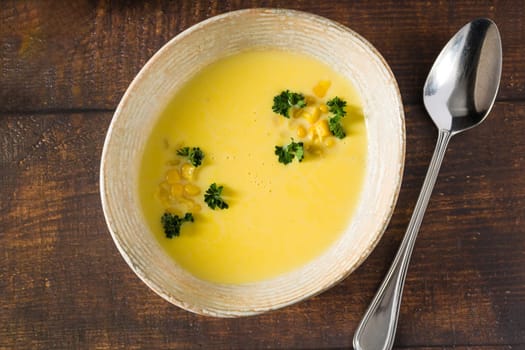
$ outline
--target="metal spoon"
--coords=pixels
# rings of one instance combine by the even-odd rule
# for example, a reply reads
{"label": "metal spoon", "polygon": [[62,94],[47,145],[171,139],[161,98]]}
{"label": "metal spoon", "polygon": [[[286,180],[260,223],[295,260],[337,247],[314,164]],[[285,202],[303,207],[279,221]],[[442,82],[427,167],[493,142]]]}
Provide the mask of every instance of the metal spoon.
{"label": "metal spoon", "polygon": [[391,267],[356,331],[353,341],[354,350],[390,350],[393,346],[403,287],[412,250],[448,143],[452,136],[480,124],[486,117],[493,106],[498,89],[501,74],[502,58],[501,39],[496,25],[490,19],[476,19],[463,27],[446,45],[437,58],[427,78],[424,88],[424,105],[438,129],[437,144],[416,205],[405,235]]}

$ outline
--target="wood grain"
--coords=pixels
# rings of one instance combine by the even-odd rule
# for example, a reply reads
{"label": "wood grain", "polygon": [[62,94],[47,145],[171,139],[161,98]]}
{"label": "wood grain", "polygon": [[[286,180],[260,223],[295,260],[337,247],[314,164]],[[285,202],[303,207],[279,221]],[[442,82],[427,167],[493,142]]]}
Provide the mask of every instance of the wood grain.
{"label": "wood grain", "polygon": [[[495,20],[501,30],[504,53],[502,83],[496,107],[483,125],[452,140],[418,238],[406,284],[395,348],[417,350],[444,349],[475,350],[525,349],[525,158],[525,60],[525,7],[522,1],[324,1],[304,0],[296,2],[276,1],[78,1],[58,2],[8,0],[0,2],[0,310],[0,349],[147,349],[200,348],[210,349],[303,348],[348,348],[359,321],[392,260],[411,215],[433,149],[436,131],[421,105],[421,87],[432,62],[444,43],[464,24],[475,17],[487,16]],[[226,11],[252,7],[287,7],[316,13],[347,25],[371,41],[386,58],[397,77],[406,105],[407,151],[403,185],[393,219],[378,247],[358,270],[336,287],[307,301],[271,313],[243,319],[215,319],[198,316],[176,308],[155,295],[132,273],[116,250],[105,225],[100,204],[98,184],[99,161],[104,137],[113,111],[125,89],[143,64],[169,39],[195,23]]]}
{"label": "wood grain", "polygon": [[[118,253],[105,226],[98,193],[98,166],[104,137],[112,113],[7,114],[0,117],[0,321],[0,349],[87,349],[194,348],[217,349],[296,348],[349,348],[354,330],[391,260],[408,222],[431,155],[436,133],[422,107],[409,105],[407,112],[407,160],[402,191],[391,223],[378,247],[358,270],[336,287],[309,300],[275,312],[243,319],[217,319],[198,316],[174,307],[154,294],[132,273]],[[417,242],[406,284],[396,344],[397,349],[429,349],[496,350],[525,348],[525,235],[523,227],[525,217],[524,154],[525,102],[500,102],[482,126],[452,140]]]}
{"label": "wood grain", "polygon": [[389,62],[399,82],[405,103],[416,104],[421,102],[421,87],[431,65],[441,48],[458,29],[473,18],[485,16],[493,18],[500,27],[503,40],[504,62],[499,100],[514,100],[525,98],[525,61],[522,57],[525,39],[525,7],[521,1],[479,1],[471,0],[458,2],[404,1],[361,2],[308,0],[297,2],[275,1],[81,1],[51,2],[10,0],[2,2],[0,16],[0,112],[79,110],[99,110],[114,109],[127,86],[145,62],[168,40],[193,24],[215,15],[237,9],[255,7],[287,7],[312,12],[337,21],[352,28],[373,43]]}

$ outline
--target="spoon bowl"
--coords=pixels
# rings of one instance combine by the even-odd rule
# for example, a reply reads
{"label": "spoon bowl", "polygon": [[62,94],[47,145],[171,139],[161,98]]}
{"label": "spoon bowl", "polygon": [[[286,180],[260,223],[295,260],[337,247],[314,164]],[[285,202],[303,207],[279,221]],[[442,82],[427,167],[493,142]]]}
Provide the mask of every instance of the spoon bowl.
{"label": "spoon bowl", "polygon": [[398,318],[404,282],[415,241],[450,138],[456,134],[476,126],[484,120],[490,111],[496,98],[501,74],[502,58],[501,39],[496,25],[490,19],[476,19],[463,27],[445,46],[432,67],[424,87],[424,105],[438,129],[438,137],[436,147],[419,196],[406,232],[392,265],[357,329],[353,340],[354,350],[387,350],[392,349]]}
{"label": "spoon bowl", "polygon": [[464,26],[447,44],[440,53],[432,67],[425,83],[423,102],[432,119],[438,128],[449,130],[453,135],[476,126],[484,120],[493,106],[498,90],[502,66],[502,51],[500,35],[496,25],[489,19],[480,18],[473,21]]}

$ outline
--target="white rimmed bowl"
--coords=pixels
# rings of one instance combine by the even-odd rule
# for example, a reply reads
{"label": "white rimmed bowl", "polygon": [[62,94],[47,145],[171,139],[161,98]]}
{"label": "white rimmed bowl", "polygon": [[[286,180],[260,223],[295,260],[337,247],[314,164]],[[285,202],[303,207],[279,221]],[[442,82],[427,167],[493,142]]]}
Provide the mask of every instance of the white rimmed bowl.
{"label": "white rimmed bowl", "polygon": [[[223,317],[231,317],[251,315],[283,307],[317,294],[342,280],[362,263],[378,242],[390,220],[400,187],[404,163],[405,141],[403,106],[396,81],[386,62],[372,45],[356,33],[337,23],[309,13],[278,9],[252,9],[232,12],[211,18],[193,26],[171,40],[152,57],[134,79],[118,105],[105,140],[101,163],[100,182],[102,203],[106,221],[114,241],[123,257],[132,269],[149,287],[166,300],[187,310],[201,314]],[[199,70],[218,59],[251,48],[269,48],[287,50],[307,54],[324,62],[351,81],[361,95],[368,136],[367,165],[363,190],[352,223],[341,237],[321,256],[299,269],[276,278],[262,282],[239,285],[216,284],[198,279],[177,265],[163,250],[146,224],[139,201],[137,177],[146,141],[161,112],[176,92]]]}

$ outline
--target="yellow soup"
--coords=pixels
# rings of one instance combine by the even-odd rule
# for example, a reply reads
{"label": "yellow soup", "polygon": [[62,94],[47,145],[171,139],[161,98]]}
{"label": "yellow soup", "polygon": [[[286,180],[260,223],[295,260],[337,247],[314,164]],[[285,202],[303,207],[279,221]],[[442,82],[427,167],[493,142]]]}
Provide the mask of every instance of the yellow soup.
{"label": "yellow soup", "polygon": [[[365,170],[367,141],[365,123],[359,95],[349,82],[325,64],[307,56],[272,50],[260,50],[240,53],[220,60],[203,69],[180,89],[163,112],[146,145],[139,178],[139,189],[145,217],[157,239],[171,257],[182,267],[199,278],[216,282],[237,284],[265,280],[299,268],[319,256],[335,242],[348,227],[360,195]],[[285,90],[302,93],[307,103],[305,108],[290,108],[290,119],[272,111],[273,98]],[[331,115],[327,102],[335,96],[347,101],[346,116],[340,120],[347,136],[342,139],[334,137],[327,128]],[[179,236],[168,239],[164,232],[160,217],[167,211],[181,217],[187,212],[193,213],[194,221],[182,224]],[[275,146],[285,146],[293,141],[302,142],[305,153],[301,163],[296,158],[289,164],[280,163],[275,152]],[[230,205],[228,209],[210,209],[204,200],[204,193],[212,183],[223,186],[222,198]],[[175,152],[182,147],[198,147],[206,154],[201,165],[194,167]]]}

